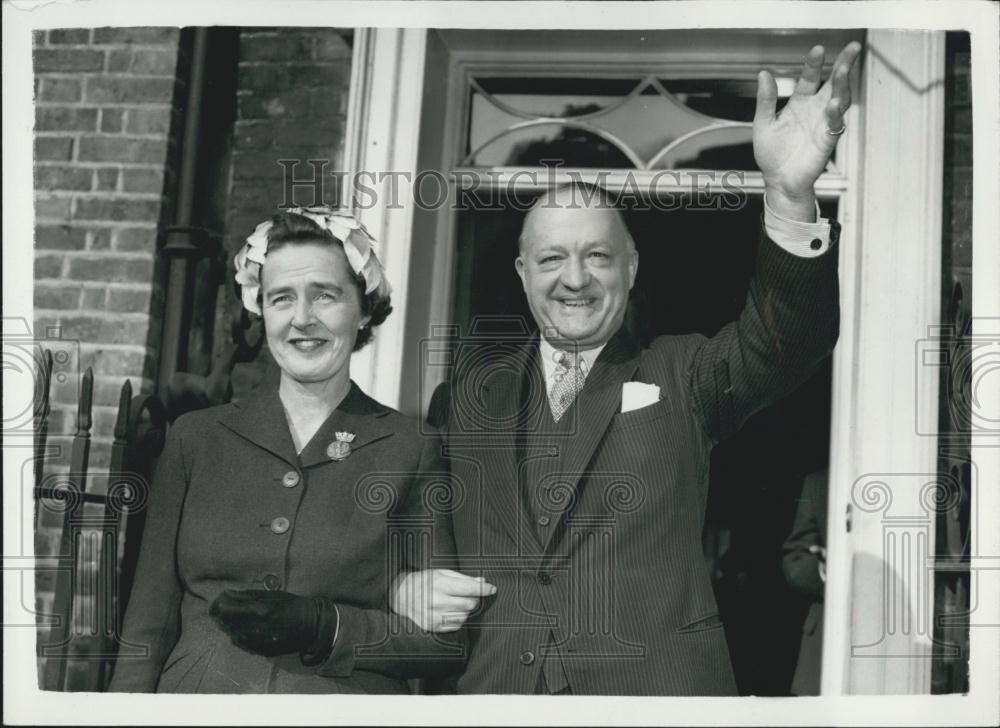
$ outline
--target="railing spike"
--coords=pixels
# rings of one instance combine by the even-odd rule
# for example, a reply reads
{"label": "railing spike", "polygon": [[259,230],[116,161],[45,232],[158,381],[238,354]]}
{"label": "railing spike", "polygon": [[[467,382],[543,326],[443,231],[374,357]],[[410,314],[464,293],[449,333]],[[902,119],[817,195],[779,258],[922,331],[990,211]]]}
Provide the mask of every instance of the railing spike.
{"label": "railing spike", "polygon": [[42,361],[42,389],[41,394],[42,398],[41,407],[35,411],[39,413],[41,419],[47,418],[50,412],[50,400],[51,376],[53,365],[53,355],[50,349],[44,349]]}
{"label": "railing spike", "polygon": [[130,414],[130,408],[132,397],[132,387],[130,379],[126,379],[121,388],[117,415],[114,430],[114,439],[117,441],[126,442],[128,435],[128,425]]}
{"label": "railing spike", "polygon": [[77,423],[77,436],[80,436],[89,434],[92,424],[93,374],[92,367],[87,367],[82,378]]}
{"label": "railing spike", "polygon": [[[35,447],[35,461],[34,470],[36,487],[41,485],[44,469],[43,463],[46,453],[48,430],[48,422],[51,411],[50,401],[51,375],[53,364],[53,356],[51,350],[43,348],[40,377],[41,376],[42,387],[38,395],[42,401],[35,402],[34,413]],[[36,503],[36,520],[38,515],[37,502]]]}

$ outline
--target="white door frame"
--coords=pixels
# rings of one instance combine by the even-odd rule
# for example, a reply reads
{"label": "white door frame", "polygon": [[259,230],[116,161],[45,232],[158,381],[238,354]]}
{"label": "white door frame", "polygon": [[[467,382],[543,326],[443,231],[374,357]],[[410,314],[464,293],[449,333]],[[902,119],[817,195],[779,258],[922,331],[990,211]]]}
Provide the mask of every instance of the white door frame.
{"label": "white door frame", "polygon": [[363,390],[382,403],[395,407],[399,406],[401,385],[404,379],[401,353],[404,345],[406,311],[409,291],[414,211],[413,197],[403,185],[396,196],[388,188],[398,178],[391,175],[414,175],[417,169],[419,146],[419,122],[423,109],[423,71],[425,63],[427,31],[422,29],[362,28],[355,31],[345,140],[344,167],[349,179],[357,179],[359,187],[374,188],[375,194],[359,193],[354,201],[359,218],[378,241],[376,250],[392,287],[393,312],[376,331],[374,341],[352,357],[352,377]]}
{"label": "white door frame", "polygon": [[938,367],[922,364],[923,343],[940,322],[944,119],[945,32],[871,30],[865,48],[863,88],[859,108],[863,115],[861,146],[849,163],[848,175],[859,181],[845,199],[841,253],[842,318],[840,339],[834,355],[828,553],[822,687],[823,694],[885,694],[930,693],[934,595],[933,569],[935,513],[930,505],[937,479]]}

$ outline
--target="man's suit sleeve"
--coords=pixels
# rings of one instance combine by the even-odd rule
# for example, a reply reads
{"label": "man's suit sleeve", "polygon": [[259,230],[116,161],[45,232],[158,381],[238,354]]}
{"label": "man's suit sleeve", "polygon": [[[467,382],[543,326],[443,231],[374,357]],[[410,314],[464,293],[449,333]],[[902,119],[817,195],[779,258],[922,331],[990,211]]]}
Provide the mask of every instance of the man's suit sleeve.
{"label": "man's suit sleeve", "polygon": [[183,451],[186,429],[186,418],[179,418],[169,432],[152,481],[135,580],[123,626],[122,642],[109,688],[109,692],[155,692],[162,667],[179,636],[182,589],[177,570],[176,541],[189,474]]}
{"label": "man's suit sleeve", "polygon": [[[346,678],[355,668],[375,672],[397,679],[424,678],[447,675],[462,670],[467,652],[467,637],[464,629],[449,633],[435,633],[420,629],[411,619],[396,614],[389,609],[374,609],[338,603],[339,625],[330,657],[317,669],[320,675]],[[417,481],[408,491],[408,496],[390,518],[390,530],[396,530],[402,552],[402,569],[419,570],[451,565],[455,550],[448,513],[450,481],[441,459],[439,438],[435,435],[425,438],[421,452]],[[395,548],[390,538],[388,548]]]}
{"label": "man's suit sleeve", "polygon": [[813,486],[813,480],[807,479],[802,491],[796,511],[792,529],[782,546],[783,556],[782,566],[787,582],[797,592],[815,601],[823,601],[824,585],[819,573],[819,556],[808,551],[810,546],[824,546],[821,526],[818,521],[817,498],[826,497],[826,492]]}
{"label": "man's suit sleeve", "polygon": [[695,348],[689,364],[688,378],[693,410],[711,439],[717,442],[734,433],[752,414],[787,394],[807,378],[832,350],[839,334],[839,289],[837,273],[837,245],[819,257],[807,258],[797,256],[781,248],[762,233],[754,274],[744,307],[738,319],[726,325],[713,337]]}

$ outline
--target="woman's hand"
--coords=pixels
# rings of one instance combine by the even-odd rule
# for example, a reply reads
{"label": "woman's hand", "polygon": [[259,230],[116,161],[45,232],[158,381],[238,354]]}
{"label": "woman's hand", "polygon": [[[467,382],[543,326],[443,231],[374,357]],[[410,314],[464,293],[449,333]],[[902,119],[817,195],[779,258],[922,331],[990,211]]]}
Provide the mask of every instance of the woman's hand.
{"label": "woman's hand", "polygon": [[397,578],[391,604],[393,611],[410,619],[422,629],[435,632],[455,632],[464,624],[470,613],[477,608],[480,598],[496,593],[497,588],[480,577],[472,577],[448,569],[436,569],[403,573]]}
{"label": "woman's hand", "polygon": [[320,597],[306,597],[283,591],[253,590],[226,590],[214,600],[209,613],[238,646],[248,651],[267,656],[273,656],[299,652],[304,664],[317,664],[331,651],[338,620],[337,610],[330,600]]}

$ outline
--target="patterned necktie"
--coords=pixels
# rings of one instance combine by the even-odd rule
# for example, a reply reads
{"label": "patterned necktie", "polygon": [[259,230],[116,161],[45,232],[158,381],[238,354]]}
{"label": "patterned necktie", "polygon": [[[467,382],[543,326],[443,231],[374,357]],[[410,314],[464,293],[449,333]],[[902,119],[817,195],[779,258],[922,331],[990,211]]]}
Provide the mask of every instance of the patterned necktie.
{"label": "patterned necktie", "polygon": [[555,382],[549,394],[550,407],[554,421],[558,422],[562,416],[571,405],[584,384],[585,376],[581,366],[582,362],[578,354],[559,351],[556,356],[558,365],[554,376]]}

